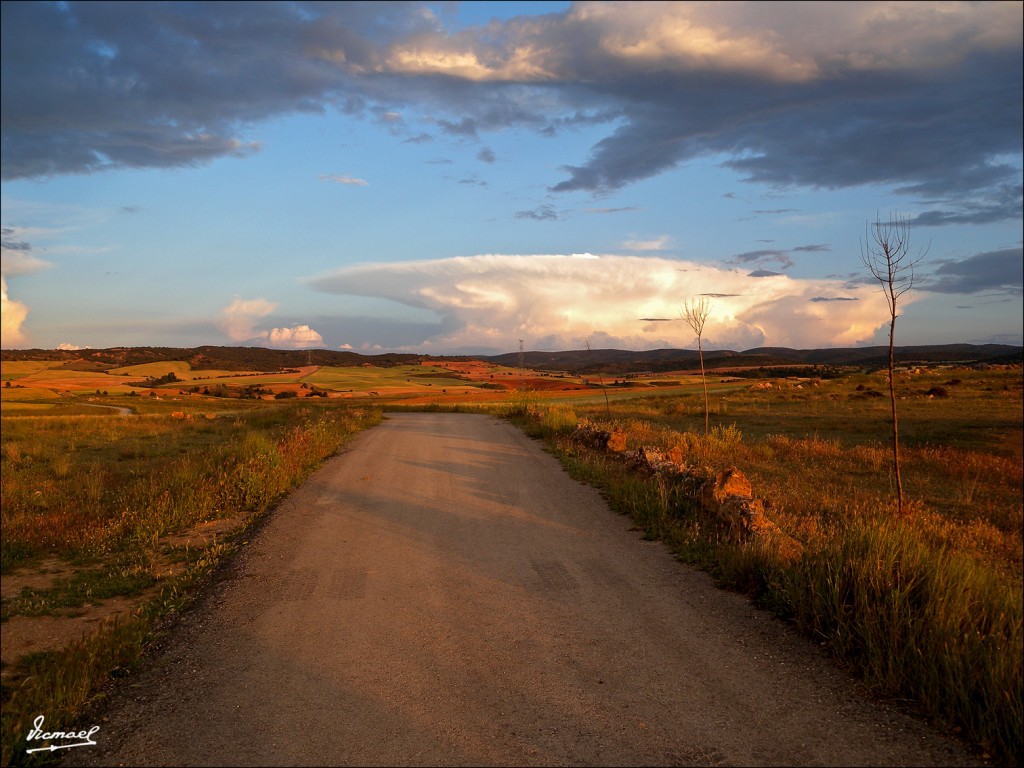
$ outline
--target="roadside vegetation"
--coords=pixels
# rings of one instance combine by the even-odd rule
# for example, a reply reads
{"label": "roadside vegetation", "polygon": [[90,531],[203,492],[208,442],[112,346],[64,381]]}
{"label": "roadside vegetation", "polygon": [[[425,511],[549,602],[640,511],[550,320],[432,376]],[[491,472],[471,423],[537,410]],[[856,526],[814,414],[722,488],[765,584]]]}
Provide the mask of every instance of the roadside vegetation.
{"label": "roadside vegetation", "polygon": [[[759,604],[792,622],[855,671],[878,696],[914,701],[941,726],[959,732],[1001,762],[1022,764],[1023,519],[1021,367],[943,368],[897,371],[891,392],[886,372],[809,366],[798,379],[789,370],[706,371],[706,381],[685,372],[604,378],[476,364],[415,365],[403,358],[385,368],[312,366],[269,373],[149,363],[105,373],[52,367],[46,360],[3,363],[2,486],[2,575],[39,574],[40,583],[4,594],[0,612],[4,628],[34,617],[71,620],[98,605],[130,600],[134,608],[70,645],[26,655],[3,668],[3,765],[25,761],[10,748],[36,715],[46,712],[48,727],[69,723],[110,677],[126,674],[167,618],[185,603],[257,520],[352,435],[380,420],[380,409],[485,411],[508,418],[543,440],[575,477],[600,487],[615,510],[632,517],[647,538],[664,540],[681,559],[711,571],[723,586],[750,593]],[[633,467],[626,457],[644,447],[654,447],[703,478],[735,466],[747,477],[770,522],[798,546],[798,555],[760,539],[735,540],[696,500],[694,491]],[[898,507],[891,446],[891,393],[899,403],[902,512]],[[616,435],[616,451],[597,451],[572,438],[581,422]],[[257,399],[243,396],[246,388],[261,388]]]}
{"label": "roadside vegetation", "polygon": [[[139,659],[160,621],[188,601],[196,586],[234,546],[239,536],[357,432],[380,421],[380,410],[318,400],[265,403],[246,409],[183,411],[124,417],[113,415],[22,417],[4,418],[0,448],[2,495],[1,573],[38,571],[62,574],[46,586],[24,587],[1,601],[4,628],[20,618],[42,616],[72,619],[90,607],[115,598],[134,600],[136,607],[103,624],[99,630],[63,647],[26,655],[3,669],[2,706],[3,765],[18,764],[29,758],[12,750],[37,715],[45,713],[48,727],[56,728],[69,721],[107,679],[122,673]],[[221,534],[190,539],[187,535],[206,527]]]}
{"label": "roadside vegetation", "polygon": [[[1022,385],[1020,370],[905,373],[896,382],[904,441],[902,467],[905,498],[901,513],[895,495],[886,399],[872,394],[889,386],[883,373],[830,380],[788,380],[712,395],[710,431],[704,435],[704,405],[699,395],[637,398],[614,402],[611,420],[599,404],[541,406],[526,400],[507,405],[504,412],[547,443],[575,477],[600,487],[615,510],[631,516],[648,538],[664,540],[682,560],[708,569],[723,586],[750,593],[759,604],[790,620],[855,671],[878,696],[917,701],[925,713],[952,732],[961,733],[999,761],[1021,764],[1024,718],[1024,613],[1022,589]],[[768,517],[788,539],[799,543],[799,555],[766,539],[735,540],[702,509],[691,489],[673,485],[657,474],[639,472],[624,458],[645,445],[676,454],[698,477],[736,466],[747,476]],[[580,420],[619,436],[618,451],[594,451],[571,438]]]}

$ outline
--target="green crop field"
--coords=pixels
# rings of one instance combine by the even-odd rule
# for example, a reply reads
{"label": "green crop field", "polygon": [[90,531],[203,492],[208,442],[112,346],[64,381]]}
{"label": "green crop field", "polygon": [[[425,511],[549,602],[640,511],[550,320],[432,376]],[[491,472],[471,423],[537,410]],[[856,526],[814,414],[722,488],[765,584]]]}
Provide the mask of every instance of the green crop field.
{"label": "green crop field", "polygon": [[171,372],[180,375],[189,373],[192,369],[188,362],[181,361],[166,361],[168,362],[149,363],[110,369],[105,372],[110,375],[121,375],[135,377],[159,377]]}
{"label": "green crop field", "polygon": [[418,366],[398,366],[390,368],[356,367],[323,367],[303,380],[325,388],[341,391],[352,390],[383,390],[470,386],[471,382],[453,378],[445,368]]}

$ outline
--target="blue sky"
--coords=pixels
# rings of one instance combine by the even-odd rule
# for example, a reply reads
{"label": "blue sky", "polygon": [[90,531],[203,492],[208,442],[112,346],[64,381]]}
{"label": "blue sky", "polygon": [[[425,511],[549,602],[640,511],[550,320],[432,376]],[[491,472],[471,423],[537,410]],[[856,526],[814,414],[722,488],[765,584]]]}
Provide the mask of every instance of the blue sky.
{"label": "blue sky", "polygon": [[695,337],[678,314],[685,298],[710,296],[705,348],[860,346],[887,343],[888,315],[884,297],[860,260],[867,222],[897,213],[908,221],[917,282],[898,307],[897,344],[1022,342],[1022,3],[1008,3],[197,3],[169,3],[3,3],[2,8],[2,342],[4,348],[240,345],[428,353],[491,353],[531,349],[695,347]]}

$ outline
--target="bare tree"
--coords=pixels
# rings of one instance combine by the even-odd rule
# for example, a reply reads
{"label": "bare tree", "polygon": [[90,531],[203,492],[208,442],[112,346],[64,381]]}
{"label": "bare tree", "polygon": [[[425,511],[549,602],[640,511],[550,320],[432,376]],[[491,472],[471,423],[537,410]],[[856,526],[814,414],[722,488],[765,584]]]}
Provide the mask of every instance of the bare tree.
{"label": "bare tree", "polygon": [[705,429],[705,434],[709,433],[709,415],[708,394],[702,350],[702,337],[705,323],[710,312],[710,303],[706,296],[697,296],[685,300],[681,310],[680,315],[697,335],[698,348],[704,395]]}
{"label": "bare tree", "polygon": [[887,301],[890,316],[889,331],[888,371],[891,404],[893,460],[897,494],[897,506],[899,513],[903,512],[903,492],[900,469],[899,438],[894,378],[894,337],[898,300],[915,286],[915,267],[925,256],[930,245],[912,256],[910,252],[909,222],[906,217],[893,212],[887,221],[882,221],[877,215],[874,224],[868,223],[865,228],[865,237],[861,244],[862,261],[870,273],[881,285]]}

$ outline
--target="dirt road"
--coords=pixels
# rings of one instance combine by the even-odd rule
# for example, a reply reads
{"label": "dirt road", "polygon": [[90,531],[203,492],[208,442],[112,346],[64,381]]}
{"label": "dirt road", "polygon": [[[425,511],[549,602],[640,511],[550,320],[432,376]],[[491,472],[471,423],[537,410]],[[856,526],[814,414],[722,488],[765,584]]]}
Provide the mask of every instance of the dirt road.
{"label": "dirt road", "polygon": [[676,563],[661,544],[646,542],[591,489],[572,481],[540,446],[509,425],[484,415],[400,414],[361,436],[282,505],[200,607],[186,615],[150,668],[127,679],[102,716],[97,746],[71,750],[65,764],[190,765],[955,765],[978,764],[967,752],[887,705],[871,702],[813,646],[736,595],[715,589],[707,576]]}

